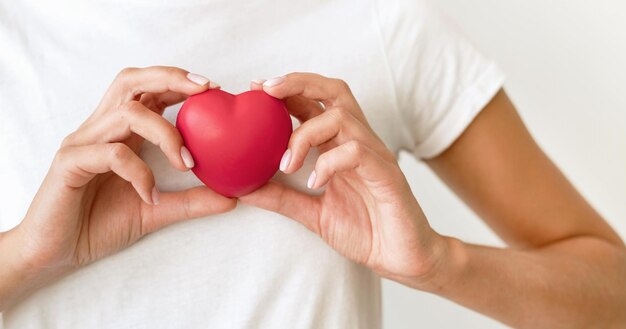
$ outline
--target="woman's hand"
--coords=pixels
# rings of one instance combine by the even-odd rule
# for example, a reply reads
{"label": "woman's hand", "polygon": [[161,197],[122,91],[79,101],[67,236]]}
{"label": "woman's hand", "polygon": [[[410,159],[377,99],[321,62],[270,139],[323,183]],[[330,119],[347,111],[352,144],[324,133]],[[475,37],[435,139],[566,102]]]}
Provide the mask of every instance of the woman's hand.
{"label": "woman's hand", "polygon": [[[62,273],[112,254],[129,246],[146,234],[178,221],[227,211],[235,207],[236,201],[220,196],[204,186],[176,192],[160,193],[156,187],[153,174],[148,166],[138,155],[144,139],[158,146],[176,169],[186,171],[193,166],[193,160],[183,144],[182,137],[174,126],[160,115],[166,107],[180,102],[192,95],[217,86],[205,78],[174,67],[125,68],[115,79],[96,110],[77,130],[65,138],[53,162],[22,223],[1,240],[4,254],[8,247],[28,263],[28,273],[38,281],[46,281],[48,273]],[[0,286],[0,302],[12,294]],[[30,282],[21,281],[26,287]],[[11,240],[12,246],[5,246]]]}
{"label": "woman's hand", "polygon": [[308,73],[293,73],[286,76],[252,83],[252,89],[262,89],[274,97],[285,99],[290,113],[299,119],[302,124],[292,134],[288,148],[281,162],[281,170],[288,174],[300,169],[311,147],[319,147],[320,155],[308,181],[308,188],[317,189],[325,186],[324,192],[318,196],[312,196],[294,190],[272,181],[255,192],[240,198],[242,202],[277,212],[297,220],[318,235],[341,254],[354,261],[365,265],[381,275],[415,287],[426,284],[431,276],[435,274],[439,263],[443,260],[447,247],[444,239],[431,229],[400,168],[394,155],[372,129],[346,83],[342,81]]}

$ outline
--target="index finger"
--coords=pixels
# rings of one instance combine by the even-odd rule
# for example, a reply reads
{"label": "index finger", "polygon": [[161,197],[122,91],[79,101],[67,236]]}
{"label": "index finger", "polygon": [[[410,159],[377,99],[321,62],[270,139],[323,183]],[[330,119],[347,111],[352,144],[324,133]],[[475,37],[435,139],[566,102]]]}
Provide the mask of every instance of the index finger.
{"label": "index finger", "polygon": [[329,78],[318,74],[310,73],[291,73],[284,76],[267,80],[263,84],[263,90],[271,96],[282,99],[287,97],[296,96],[301,96],[313,100],[322,102],[327,108],[332,106],[353,107],[356,103],[354,98],[347,83],[339,79]]}
{"label": "index finger", "polygon": [[175,92],[170,91],[162,94],[145,93],[141,95],[139,101],[147,107],[157,113],[162,114],[165,109],[170,106],[177,104],[186,100],[190,96]]}
{"label": "index finger", "polygon": [[178,67],[158,66],[154,66],[143,68],[125,68],[118,74],[105,95],[105,99],[115,96],[115,100],[121,104],[125,103],[132,100],[137,100],[145,93],[152,93],[159,94],[169,92],[174,92],[187,95],[191,95],[199,93],[211,88],[217,88],[220,86],[199,74],[191,73]]}

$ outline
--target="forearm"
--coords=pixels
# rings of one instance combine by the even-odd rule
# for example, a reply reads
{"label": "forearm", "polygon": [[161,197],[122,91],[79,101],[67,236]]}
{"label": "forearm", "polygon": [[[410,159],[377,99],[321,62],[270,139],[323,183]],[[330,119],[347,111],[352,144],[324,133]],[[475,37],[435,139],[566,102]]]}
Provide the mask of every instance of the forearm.
{"label": "forearm", "polygon": [[19,295],[19,290],[23,287],[21,277],[22,279],[27,271],[25,268],[25,264],[21,264],[18,261],[20,257],[15,253],[20,251],[15,249],[15,229],[10,231],[0,233],[0,311],[2,311],[15,299],[16,295]]}
{"label": "forearm", "polygon": [[35,254],[27,249],[24,239],[24,234],[20,231],[19,226],[9,231],[0,233],[0,312],[18,301],[25,296],[33,292],[61,275],[61,271],[38,265],[38,261]]}
{"label": "forearm", "polygon": [[416,287],[439,295],[513,326],[525,328],[581,328],[598,327],[607,328],[626,326],[626,315],[623,308],[626,303],[626,255],[623,246],[617,246],[595,237],[576,237],[557,242],[545,247],[531,250],[500,249],[466,244],[454,239],[447,238],[449,256],[428,284]]}

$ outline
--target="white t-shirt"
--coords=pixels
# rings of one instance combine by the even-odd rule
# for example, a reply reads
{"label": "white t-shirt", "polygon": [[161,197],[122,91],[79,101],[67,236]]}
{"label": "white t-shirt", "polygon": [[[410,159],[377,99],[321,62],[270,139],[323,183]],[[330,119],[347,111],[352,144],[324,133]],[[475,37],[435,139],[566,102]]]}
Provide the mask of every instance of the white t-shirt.
{"label": "white t-shirt", "polygon": [[[173,65],[202,74],[221,84],[224,90],[236,93],[247,90],[250,79],[268,78],[294,71],[309,71],[347,80],[375,131],[395,153],[404,148],[420,158],[436,156],[453,142],[502,86],[503,74],[429,4],[420,0],[314,0],[306,1],[194,0],[0,1],[0,228],[4,231],[20,223],[63,137],[77,128],[95,108],[116,73],[125,66]],[[143,238],[132,247],[86,267],[41,290],[3,313],[4,328],[378,328],[381,324],[380,279],[368,269],[347,260],[298,223],[275,213],[240,205],[231,212],[176,224]],[[183,173],[173,169],[157,148],[146,142],[140,156],[153,168],[160,190],[184,189],[201,183],[191,172]],[[315,160],[314,152],[299,173],[287,177],[278,172],[276,178],[302,188]],[[165,117],[174,123],[179,106],[166,110]]]}

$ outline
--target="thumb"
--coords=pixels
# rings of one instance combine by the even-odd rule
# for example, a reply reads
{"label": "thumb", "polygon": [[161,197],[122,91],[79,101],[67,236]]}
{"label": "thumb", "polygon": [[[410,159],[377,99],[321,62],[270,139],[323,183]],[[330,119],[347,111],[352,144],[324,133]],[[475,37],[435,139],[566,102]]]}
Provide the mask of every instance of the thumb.
{"label": "thumb", "polygon": [[317,196],[312,196],[295,190],[273,181],[270,182],[253,192],[239,198],[242,203],[254,206],[281,214],[299,222],[310,230],[319,235],[320,233],[320,221],[321,199]]}
{"label": "thumb", "polygon": [[201,186],[181,191],[161,193],[159,205],[153,205],[143,204],[142,215],[142,235],[153,232],[171,224],[185,220],[215,214],[226,212],[235,208],[237,200],[225,197],[204,186]]}

